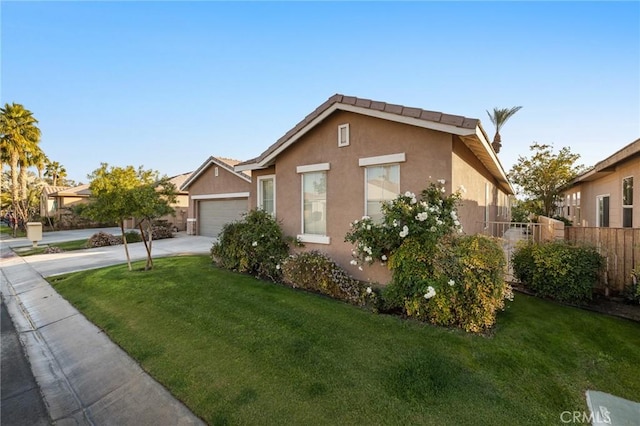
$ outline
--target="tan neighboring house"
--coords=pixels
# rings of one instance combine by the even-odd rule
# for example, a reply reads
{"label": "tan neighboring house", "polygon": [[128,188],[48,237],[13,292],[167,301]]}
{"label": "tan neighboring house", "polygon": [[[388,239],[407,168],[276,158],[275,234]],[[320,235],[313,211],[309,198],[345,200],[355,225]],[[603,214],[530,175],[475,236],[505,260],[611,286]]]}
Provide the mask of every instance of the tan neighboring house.
{"label": "tan neighboring house", "polygon": [[594,167],[577,177],[569,183],[563,193],[563,200],[561,206],[562,216],[572,221],[574,226],[624,228],[640,228],[640,139],[638,139],[598,163]]}
{"label": "tan neighboring house", "polygon": [[198,235],[217,237],[225,224],[241,218],[242,214],[247,212],[249,208],[249,198],[252,185],[251,174],[247,172],[236,172],[233,167],[240,161],[211,156],[200,165],[180,187],[182,191],[188,192],[187,234]]}
{"label": "tan neighboring house", "polygon": [[[178,231],[185,231],[187,222],[187,213],[189,200],[188,196],[188,192],[180,189],[180,188],[193,172],[187,172],[170,178],[169,181],[175,185],[177,192],[176,201],[171,205],[174,209],[174,214],[164,215],[157,220],[162,221],[166,221],[167,225]],[[125,228],[130,229],[137,228],[137,223],[132,219],[125,220]]]}
{"label": "tan neighboring house", "polygon": [[70,187],[64,186],[55,186],[47,185],[42,188],[42,192],[40,198],[40,216],[44,218],[49,217],[53,217],[57,211],[58,201],[55,197],[51,197],[52,194],[68,189]]}
{"label": "tan neighboring house", "polygon": [[472,234],[484,230],[487,221],[510,221],[509,197],[514,191],[479,121],[480,120],[336,94],[308,115],[258,157],[235,166],[235,171],[251,171],[253,180],[248,190],[249,208],[261,208],[271,213],[281,222],[286,235],[295,236],[305,244],[305,249],[325,252],[356,278],[384,283],[391,277],[387,269],[379,266],[359,270],[350,264],[353,246],[343,240],[352,222],[364,215],[375,217],[379,215],[382,202],[394,199],[400,193],[410,191],[417,194],[437,179],[446,179],[445,188],[448,194],[462,186],[466,188],[459,214],[466,233]]}
{"label": "tan neighboring house", "polygon": [[[84,184],[73,187],[64,187],[55,191],[49,191],[45,189],[48,198],[47,205],[53,207],[45,212],[52,213],[54,215],[64,214],[64,209],[67,209],[75,205],[88,202],[91,193],[89,189],[89,184]],[[59,188],[61,187],[48,187],[51,188]]]}

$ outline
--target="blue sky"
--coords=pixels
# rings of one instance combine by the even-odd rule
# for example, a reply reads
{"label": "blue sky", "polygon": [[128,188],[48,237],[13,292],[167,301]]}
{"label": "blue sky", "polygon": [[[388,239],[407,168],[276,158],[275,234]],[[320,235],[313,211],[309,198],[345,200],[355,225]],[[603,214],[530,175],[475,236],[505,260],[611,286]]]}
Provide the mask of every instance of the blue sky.
{"label": "blue sky", "polygon": [[38,118],[42,132],[41,146],[49,158],[64,165],[71,179],[87,183],[87,176],[103,162],[119,166],[143,166],[170,176],[194,170],[211,154],[243,160],[255,157],[328,98],[337,93],[477,118],[491,137],[494,131],[485,111],[498,107],[524,106],[502,129],[503,148],[499,156],[507,172],[533,142],[551,144],[557,149],[566,146],[582,156],[580,162],[589,166],[640,137],[640,2],[162,2],[0,2],[1,21],[1,103],[21,103]]}

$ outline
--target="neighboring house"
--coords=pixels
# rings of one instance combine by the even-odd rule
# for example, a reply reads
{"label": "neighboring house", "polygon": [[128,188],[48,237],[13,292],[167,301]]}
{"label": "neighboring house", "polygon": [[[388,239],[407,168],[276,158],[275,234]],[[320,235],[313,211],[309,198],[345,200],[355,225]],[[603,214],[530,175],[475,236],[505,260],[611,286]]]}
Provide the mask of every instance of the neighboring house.
{"label": "neighboring house", "polygon": [[[171,205],[174,209],[174,214],[165,215],[157,219],[160,221],[166,221],[167,225],[179,231],[185,231],[187,222],[187,214],[189,202],[188,192],[180,189],[181,187],[187,179],[191,176],[192,172],[188,172],[170,178],[169,181],[175,185],[177,192],[176,200]],[[125,227],[129,229],[136,228],[137,225],[132,218],[125,221]]]}
{"label": "neighboring house", "polygon": [[181,191],[188,191],[187,233],[191,234],[215,237],[219,234],[225,224],[240,219],[242,214],[247,212],[249,208],[249,194],[252,186],[250,173],[234,171],[234,167],[239,161],[211,156],[195,171],[191,175],[181,186]]}
{"label": "neighboring house", "polygon": [[574,226],[624,228],[640,228],[640,138],[631,143],[612,155],[597,163],[594,167],[572,180],[566,187],[563,193],[562,216],[572,221]]}
{"label": "neighboring house", "polygon": [[52,206],[54,207],[48,212],[58,215],[65,210],[75,205],[88,202],[91,193],[89,189],[89,184],[83,184],[75,187],[64,187],[56,191],[50,192],[47,195],[48,199],[53,201]]}
{"label": "neighboring house", "polygon": [[68,189],[70,187],[64,186],[57,186],[45,185],[42,189],[40,200],[40,216],[44,218],[47,217],[53,217],[56,213],[58,201],[57,199],[49,195]]}
{"label": "neighboring house", "polygon": [[358,279],[385,282],[390,278],[386,268],[374,267],[360,271],[350,264],[353,246],[343,240],[352,222],[364,215],[379,217],[382,203],[394,199],[400,193],[410,191],[418,194],[436,179],[446,179],[445,188],[448,194],[462,186],[466,188],[458,214],[467,234],[483,231],[488,221],[510,221],[509,196],[513,194],[513,189],[479,120],[335,94],[290,130],[258,157],[235,166],[235,171],[251,171],[253,180],[249,194],[249,208],[261,208],[273,214],[281,222],[286,235],[296,236],[308,250],[318,250],[326,253]]}

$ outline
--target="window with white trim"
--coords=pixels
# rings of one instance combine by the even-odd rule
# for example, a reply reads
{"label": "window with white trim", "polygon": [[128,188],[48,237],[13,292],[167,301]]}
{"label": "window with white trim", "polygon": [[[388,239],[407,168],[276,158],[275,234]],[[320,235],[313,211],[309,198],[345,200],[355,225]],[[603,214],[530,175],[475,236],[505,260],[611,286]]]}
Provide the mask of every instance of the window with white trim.
{"label": "window with white trim", "polygon": [[633,226],[633,177],[627,177],[623,179],[622,190],[622,210],[623,214],[622,221],[622,226],[630,228]]}
{"label": "window with white trim", "polygon": [[264,211],[275,217],[276,209],[275,186],[275,175],[259,176],[258,179],[258,207]]}
{"label": "window with white trim", "polygon": [[327,215],[327,200],[326,193],[327,175],[326,171],[317,171],[302,173],[302,180],[303,218],[302,230],[303,234],[322,235],[326,235]]}
{"label": "window with white trim", "polygon": [[338,126],[338,147],[344,147],[349,145],[350,144],[349,137],[349,124],[343,124]]}
{"label": "window with white trim", "polygon": [[371,217],[374,222],[381,223],[383,218],[382,207],[383,203],[394,200],[400,192],[400,164],[387,164],[383,165],[370,166],[365,168],[365,196],[366,200],[365,207],[365,215]]}

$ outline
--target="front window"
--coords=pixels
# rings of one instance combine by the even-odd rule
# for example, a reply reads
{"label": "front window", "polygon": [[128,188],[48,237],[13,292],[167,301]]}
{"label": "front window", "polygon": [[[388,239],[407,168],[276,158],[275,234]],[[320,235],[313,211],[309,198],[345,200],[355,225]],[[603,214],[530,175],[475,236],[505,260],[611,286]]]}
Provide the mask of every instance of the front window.
{"label": "front window", "polygon": [[259,208],[270,214],[275,217],[275,176],[266,176],[258,178],[258,204]]}
{"label": "front window", "polygon": [[326,191],[327,175],[326,171],[317,171],[302,174],[303,200],[303,234],[326,235],[326,216],[327,212]]}
{"label": "front window", "polygon": [[366,209],[365,214],[369,216],[376,222],[381,222],[383,217],[382,206],[384,202],[394,200],[400,192],[400,167],[397,163],[392,165],[383,165],[366,167]]}
{"label": "front window", "polygon": [[633,225],[632,221],[633,215],[633,177],[628,177],[623,179],[622,196],[623,223],[623,227],[632,227]]}

